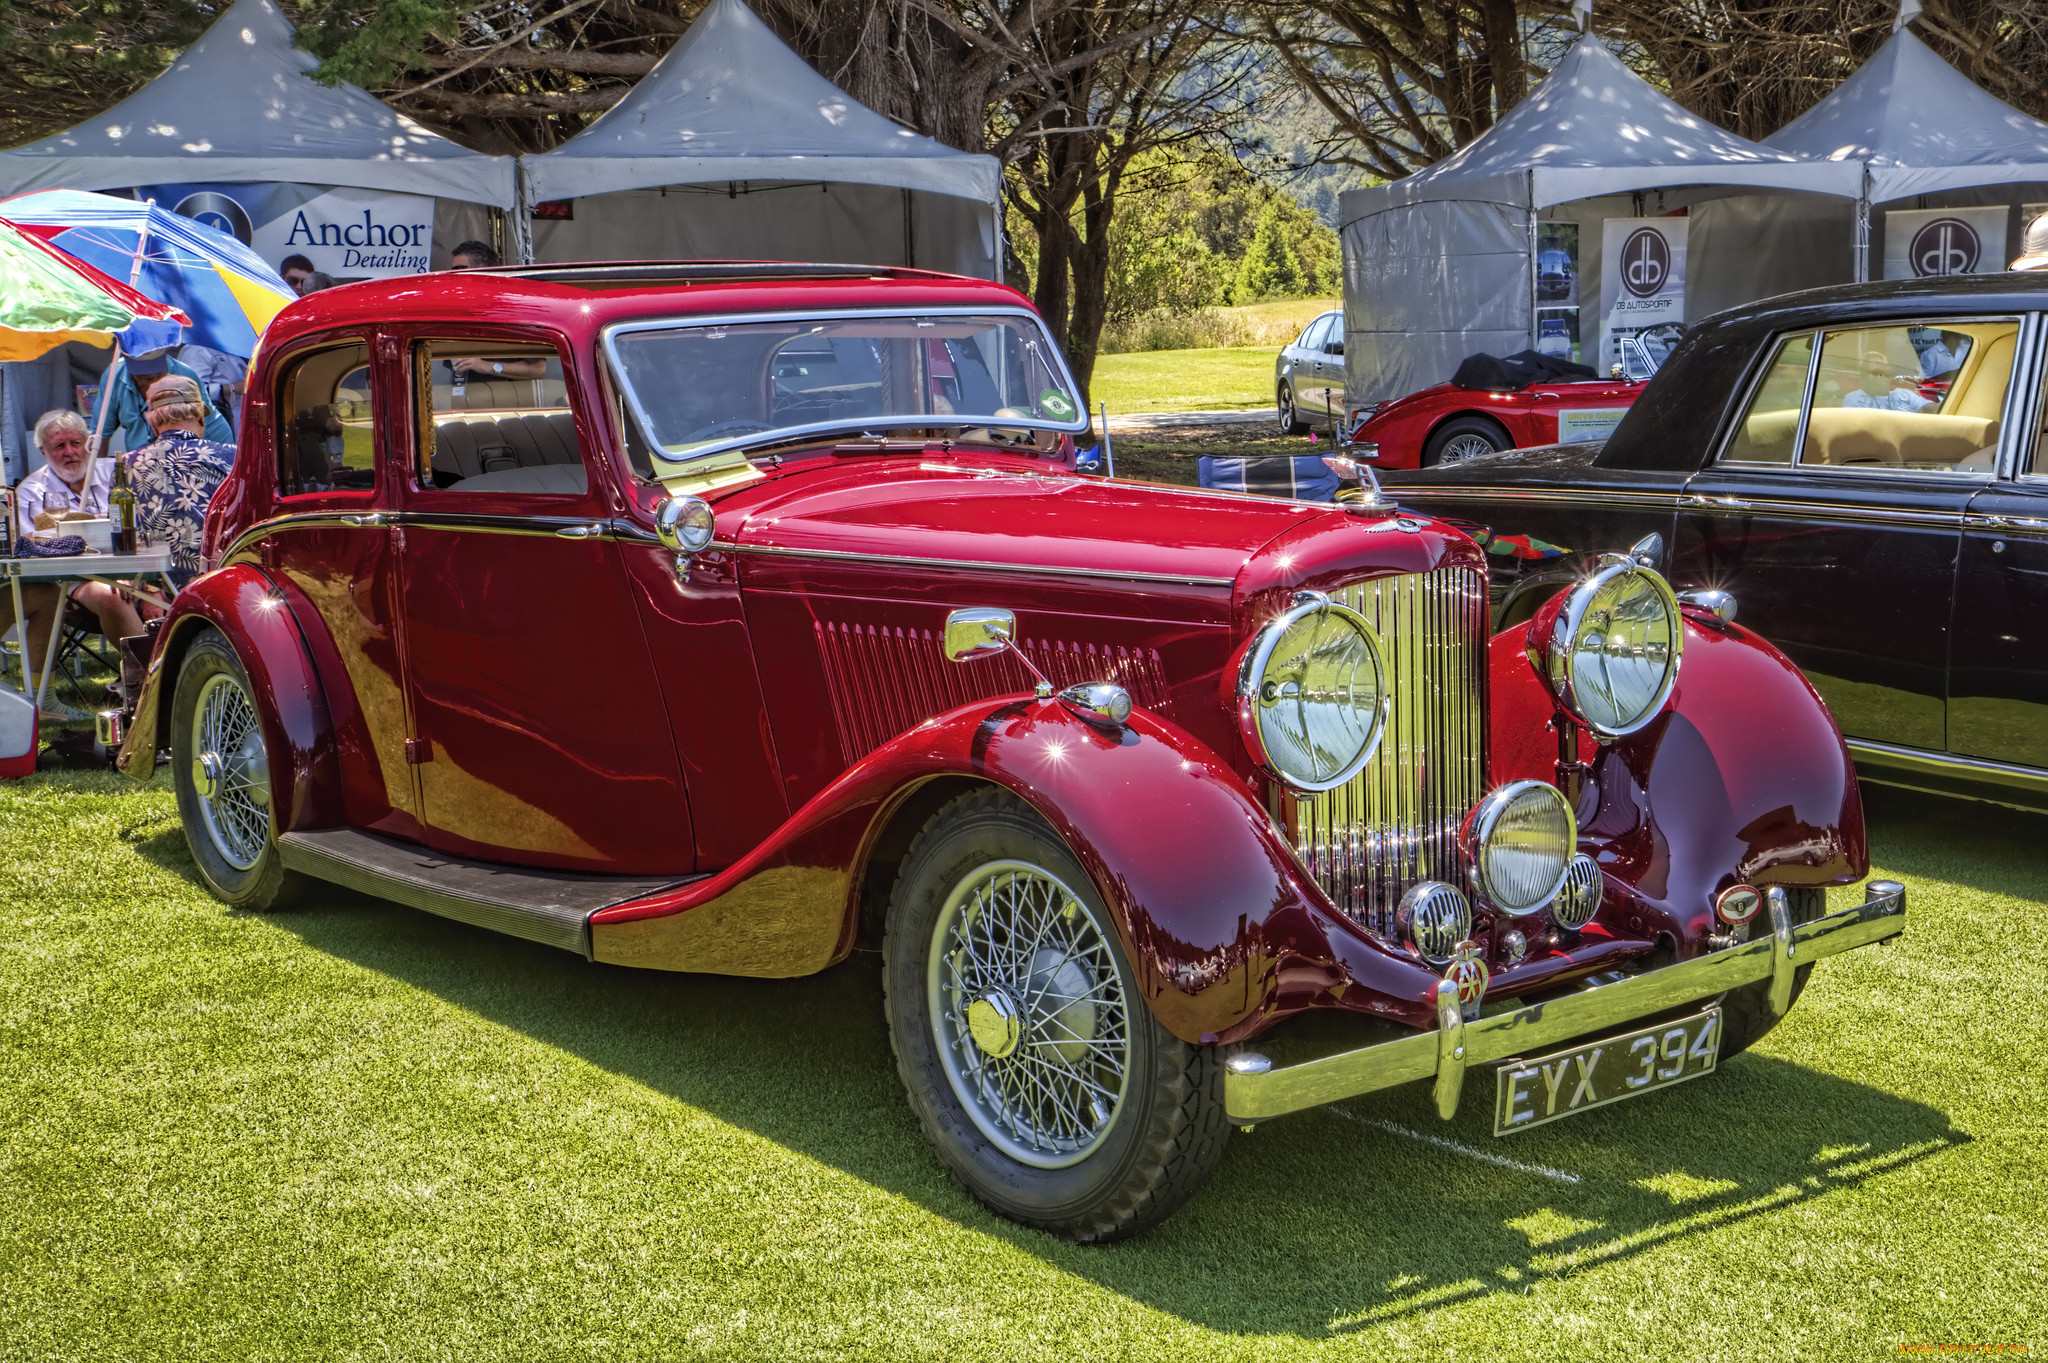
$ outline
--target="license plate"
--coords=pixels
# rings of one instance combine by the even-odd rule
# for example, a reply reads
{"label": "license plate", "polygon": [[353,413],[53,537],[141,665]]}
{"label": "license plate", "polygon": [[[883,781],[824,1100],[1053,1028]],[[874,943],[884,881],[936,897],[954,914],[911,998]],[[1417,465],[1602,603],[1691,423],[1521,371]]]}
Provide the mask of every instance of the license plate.
{"label": "license plate", "polygon": [[1507,1061],[1498,1067],[1495,1136],[1503,1136],[1689,1080],[1715,1070],[1721,1036],[1720,1009],[1714,1007],[1694,1016],[1533,1059]]}

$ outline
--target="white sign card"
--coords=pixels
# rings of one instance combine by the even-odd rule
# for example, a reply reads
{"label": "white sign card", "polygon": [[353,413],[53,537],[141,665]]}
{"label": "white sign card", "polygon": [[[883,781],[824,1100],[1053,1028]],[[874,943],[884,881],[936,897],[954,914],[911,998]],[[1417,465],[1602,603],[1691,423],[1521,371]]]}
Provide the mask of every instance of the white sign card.
{"label": "white sign card", "polygon": [[2008,266],[2005,254],[2009,206],[1887,211],[1885,218],[1885,247],[1882,278],[1889,280],[2002,271]]}
{"label": "white sign card", "polygon": [[436,200],[430,197],[348,188],[332,188],[254,224],[251,246],[274,265],[293,254],[304,255],[316,269],[341,280],[399,277],[426,272],[430,266]]}
{"label": "white sign card", "polygon": [[1601,300],[1603,309],[1598,370],[1605,375],[1619,360],[1619,340],[1647,329],[1684,321],[1688,219],[1681,217],[1606,219],[1602,226]]}
{"label": "white sign card", "polygon": [[1558,411],[1558,443],[1603,439],[1610,437],[1629,408],[1625,406],[1562,409]]}

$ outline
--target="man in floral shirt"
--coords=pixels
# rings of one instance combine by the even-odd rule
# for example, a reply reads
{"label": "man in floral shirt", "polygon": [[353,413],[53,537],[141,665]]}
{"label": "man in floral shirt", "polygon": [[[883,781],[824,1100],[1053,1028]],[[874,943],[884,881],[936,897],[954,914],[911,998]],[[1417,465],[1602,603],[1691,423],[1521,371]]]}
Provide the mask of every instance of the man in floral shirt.
{"label": "man in floral shirt", "polygon": [[233,447],[205,438],[206,404],[196,380],[172,373],[149,385],[144,413],[157,439],[126,456],[137,503],[138,531],[150,542],[169,546],[172,557],[170,578],[179,589],[205,568],[201,556],[202,533],[208,506],[216,490],[231,470],[236,455]]}

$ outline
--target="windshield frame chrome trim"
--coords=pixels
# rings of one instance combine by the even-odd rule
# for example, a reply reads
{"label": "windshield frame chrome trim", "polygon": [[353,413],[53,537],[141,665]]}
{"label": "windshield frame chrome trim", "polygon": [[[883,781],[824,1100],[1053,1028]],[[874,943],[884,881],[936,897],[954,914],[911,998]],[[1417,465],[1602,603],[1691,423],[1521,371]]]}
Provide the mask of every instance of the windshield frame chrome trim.
{"label": "windshield frame chrome trim", "polygon": [[[904,429],[986,426],[996,419],[1020,429],[1041,429],[1076,435],[1085,433],[1092,423],[1086,406],[1078,400],[1081,389],[1041,317],[1031,308],[1017,305],[995,306],[942,305],[931,307],[842,308],[772,312],[724,313],[646,318],[611,323],[601,330],[598,345],[618,390],[658,466],[666,464],[680,472],[708,457],[743,449],[768,437],[777,442],[838,430],[879,428]],[[857,423],[831,421],[778,429],[706,445],[683,458],[670,457],[660,441],[617,352],[619,337],[644,332],[764,323],[919,317],[977,317],[1020,317],[1035,327],[1080,409],[1074,422],[1056,423],[1034,418],[994,418],[934,423],[936,413]]]}

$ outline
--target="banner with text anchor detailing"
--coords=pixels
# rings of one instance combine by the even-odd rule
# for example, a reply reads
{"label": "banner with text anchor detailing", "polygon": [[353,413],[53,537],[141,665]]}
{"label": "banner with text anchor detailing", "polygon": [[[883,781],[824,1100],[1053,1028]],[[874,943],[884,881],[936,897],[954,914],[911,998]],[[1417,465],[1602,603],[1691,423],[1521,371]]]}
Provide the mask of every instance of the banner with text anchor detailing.
{"label": "banner with text anchor detailing", "polygon": [[2000,206],[1888,211],[1885,216],[1884,280],[1898,280],[1932,276],[2005,271],[2007,264],[2007,229],[2009,206]]}
{"label": "banner with text anchor detailing", "polygon": [[340,282],[397,277],[429,271],[436,199],[425,196],[289,183],[193,183],[138,187],[133,193],[234,236],[251,247],[275,269],[288,255],[303,255],[320,271]]}
{"label": "banner with text anchor detailing", "polygon": [[1601,278],[1602,319],[1598,371],[1606,376],[1620,360],[1619,341],[1649,329],[1684,322],[1688,219],[1684,217],[1608,219],[1603,222]]}

